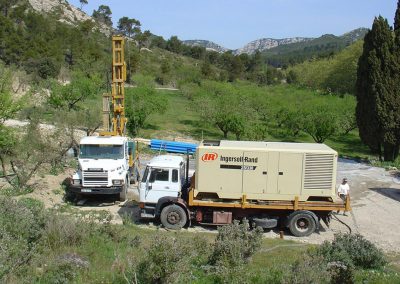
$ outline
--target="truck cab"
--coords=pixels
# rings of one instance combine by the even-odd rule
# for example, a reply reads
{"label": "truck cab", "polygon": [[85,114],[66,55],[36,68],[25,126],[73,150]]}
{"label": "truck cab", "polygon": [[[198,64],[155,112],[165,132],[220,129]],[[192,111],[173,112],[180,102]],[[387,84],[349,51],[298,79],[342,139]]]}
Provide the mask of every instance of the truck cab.
{"label": "truck cab", "polygon": [[182,190],[186,184],[185,180],[185,165],[184,160],[181,156],[162,155],[154,158],[150,161],[145,170],[141,181],[139,185],[139,199],[141,210],[140,214],[141,218],[152,218],[156,217],[156,211],[157,204],[160,204],[160,200],[167,198],[176,199],[181,197]]}
{"label": "truck cab", "polygon": [[134,142],[126,137],[114,136],[90,136],[81,139],[79,148],[78,167],[72,178],[72,183],[70,187],[70,191],[77,194],[87,195],[92,194],[118,194],[122,202],[127,196],[127,189],[129,185],[133,169],[130,165],[132,164],[132,156],[134,152]]}

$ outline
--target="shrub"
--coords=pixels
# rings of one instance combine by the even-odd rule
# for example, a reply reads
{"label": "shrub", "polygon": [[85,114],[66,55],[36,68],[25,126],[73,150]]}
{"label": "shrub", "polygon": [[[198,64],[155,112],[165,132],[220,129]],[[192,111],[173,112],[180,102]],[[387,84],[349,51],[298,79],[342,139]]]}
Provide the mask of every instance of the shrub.
{"label": "shrub", "polygon": [[43,232],[45,218],[44,217],[43,204],[32,199],[22,199],[18,201],[8,198],[0,197],[0,280],[5,279],[10,274],[14,272],[29,262],[34,252]]}
{"label": "shrub", "polygon": [[317,254],[322,255],[327,262],[341,262],[347,265],[352,265],[357,268],[368,269],[380,269],[384,267],[387,262],[382,251],[379,249],[372,243],[359,234],[336,234],[332,243],[326,242],[317,250]]}
{"label": "shrub", "polygon": [[56,248],[60,246],[67,245],[73,246],[78,245],[87,237],[88,237],[91,231],[90,228],[90,224],[88,224],[83,220],[76,219],[72,217],[64,215],[59,215],[55,213],[49,217],[46,223],[46,226],[44,234],[44,239],[50,248]]}
{"label": "shrub", "polygon": [[216,266],[236,267],[246,263],[261,245],[262,235],[263,231],[260,227],[254,230],[250,230],[249,222],[245,220],[241,223],[235,221],[230,225],[218,227],[218,235],[215,242],[213,252],[209,260],[209,264]]}
{"label": "shrub", "polygon": [[330,282],[330,275],[326,265],[324,262],[322,257],[312,256],[306,254],[303,259],[296,262],[290,267],[288,272],[285,275],[282,280],[283,283],[292,284],[303,284],[316,283],[321,284]]}
{"label": "shrub", "polygon": [[143,259],[138,263],[136,271],[138,283],[188,283],[193,277],[192,272],[194,269],[191,265],[197,263],[198,259],[205,252],[205,247],[195,247],[201,245],[201,242],[190,242],[186,241],[181,238],[173,238],[160,235],[156,235],[150,242]]}
{"label": "shrub", "polygon": [[69,283],[77,276],[78,272],[76,265],[73,264],[69,262],[55,262],[55,263],[48,267],[44,272],[44,274],[39,277],[38,276],[37,282],[42,283],[64,284]]}

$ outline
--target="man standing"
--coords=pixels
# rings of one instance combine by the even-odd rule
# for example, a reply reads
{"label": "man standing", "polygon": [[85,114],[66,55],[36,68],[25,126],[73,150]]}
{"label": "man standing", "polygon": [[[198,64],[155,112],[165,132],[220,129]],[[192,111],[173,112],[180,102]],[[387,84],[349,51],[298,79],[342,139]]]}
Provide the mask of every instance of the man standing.
{"label": "man standing", "polygon": [[[348,195],[350,190],[349,186],[347,182],[347,178],[343,178],[342,183],[339,185],[338,190],[338,196],[345,202],[347,198],[347,194]],[[345,215],[346,215],[345,211],[344,214]],[[339,213],[339,212],[340,211],[336,212]]]}

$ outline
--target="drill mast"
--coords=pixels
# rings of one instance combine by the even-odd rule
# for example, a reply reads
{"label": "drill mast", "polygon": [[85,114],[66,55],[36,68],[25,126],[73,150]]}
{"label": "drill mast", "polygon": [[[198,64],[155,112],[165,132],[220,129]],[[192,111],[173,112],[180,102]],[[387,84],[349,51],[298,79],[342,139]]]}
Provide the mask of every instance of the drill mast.
{"label": "drill mast", "polygon": [[126,69],[124,49],[125,41],[123,36],[113,36],[112,41],[112,90],[111,94],[103,94],[103,128],[105,131],[99,134],[103,136],[124,136],[125,134],[127,119],[125,116],[125,91]]}

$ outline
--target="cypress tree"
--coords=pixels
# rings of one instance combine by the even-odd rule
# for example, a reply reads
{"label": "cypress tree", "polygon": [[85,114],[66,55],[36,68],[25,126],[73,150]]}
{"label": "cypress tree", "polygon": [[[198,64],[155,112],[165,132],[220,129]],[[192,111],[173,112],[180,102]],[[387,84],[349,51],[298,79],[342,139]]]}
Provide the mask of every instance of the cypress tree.
{"label": "cypress tree", "polygon": [[397,82],[399,66],[395,50],[395,43],[393,33],[386,19],[380,16],[374,20],[372,28],[367,34],[364,40],[363,53],[359,60],[356,87],[356,95],[357,99],[356,116],[360,134],[362,141],[381,157],[383,148],[384,160],[393,160],[397,157],[399,148],[398,129],[400,109],[398,103],[399,93],[398,80]]}
{"label": "cypress tree", "polygon": [[395,99],[394,103],[395,113],[397,114],[395,119],[396,123],[396,130],[395,130],[397,142],[394,151],[396,159],[399,155],[400,141],[400,0],[397,2],[397,7],[395,15],[394,24],[395,39],[393,56],[394,54],[394,64],[395,72],[394,70],[395,77],[394,81],[395,93]]}

